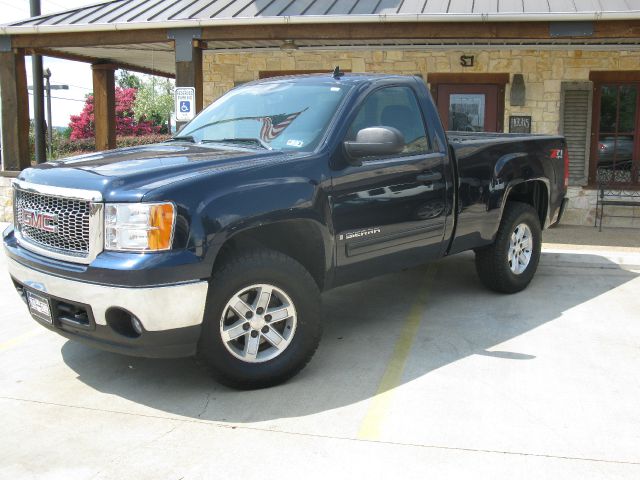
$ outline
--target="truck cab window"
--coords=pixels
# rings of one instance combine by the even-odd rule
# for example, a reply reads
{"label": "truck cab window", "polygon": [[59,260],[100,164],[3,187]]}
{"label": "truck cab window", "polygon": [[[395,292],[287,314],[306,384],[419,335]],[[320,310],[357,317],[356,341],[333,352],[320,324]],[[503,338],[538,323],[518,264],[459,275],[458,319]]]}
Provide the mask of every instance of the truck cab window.
{"label": "truck cab window", "polygon": [[377,90],[367,97],[347,133],[347,140],[355,140],[358,131],[365,128],[377,126],[383,126],[396,128],[403,134],[405,141],[404,154],[424,153],[430,150],[419,105],[412,90],[407,87],[388,87]]}

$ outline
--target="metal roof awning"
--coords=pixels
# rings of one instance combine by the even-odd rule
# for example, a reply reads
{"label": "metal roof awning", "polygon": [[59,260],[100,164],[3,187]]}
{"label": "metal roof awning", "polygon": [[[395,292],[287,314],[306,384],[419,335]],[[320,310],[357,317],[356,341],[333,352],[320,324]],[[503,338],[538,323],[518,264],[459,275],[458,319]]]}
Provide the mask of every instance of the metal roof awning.
{"label": "metal roof awning", "polygon": [[488,22],[620,20],[640,18],[640,0],[517,0],[509,1],[487,0],[349,0],[134,0],[114,0],[0,26],[0,34],[18,35],[27,33],[96,31],[162,28],[205,27],[268,24],[390,23],[407,22]]}
{"label": "metal roof awning", "polygon": [[[533,48],[542,49],[565,48],[570,45],[588,49],[638,48],[640,41],[640,0],[421,0],[113,0],[61,12],[32,18],[0,26],[0,38],[10,36],[12,48],[24,48],[28,52],[88,62],[109,62],[130,70],[171,76],[175,74],[174,42],[167,32],[190,28],[199,30],[198,49],[218,51],[279,50],[286,41],[300,50],[384,48],[429,49],[456,48]],[[592,35],[573,28],[565,36],[566,25],[578,26],[582,23]],[[554,35],[553,25],[563,25],[560,35]]]}

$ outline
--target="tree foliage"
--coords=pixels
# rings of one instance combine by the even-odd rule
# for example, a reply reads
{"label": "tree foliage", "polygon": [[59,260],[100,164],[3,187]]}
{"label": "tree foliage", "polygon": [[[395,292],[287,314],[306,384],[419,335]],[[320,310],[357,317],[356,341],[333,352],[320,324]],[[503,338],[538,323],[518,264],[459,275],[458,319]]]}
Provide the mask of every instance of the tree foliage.
{"label": "tree foliage", "polygon": [[124,89],[129,88],[133,88],[137,90],[139,89],[142,83],[140,77],[124,69],[119,71],[117,78],[117,86]]}
{"label": "tree foliage", "polygon": [[[116,114],[116,134],[119,136],[136,136],[153,134],[160,132],[160,127],[155,125],[152,121],[148,120],[143,116],[136,118],[133,108],[136,98],[136,89],[116,87],[115,92]],[[93,138],[95,134],[94,95],[88,95],[81,113],[70,117],[71,139],[74,140],[86,138]]]}
{"label": "tree foliage", "polygon": [[154,122],[154,124],[162,126],[162,131],[166,132],[170,131],[170,121],[174,106],[174,99],[173,95],[174,87],[173,82],[169,79],[159,79],[156,77],[151,77],[141,81],[140,87],[138,90],[134,107],[135,115],[137,119],[148,119]]}

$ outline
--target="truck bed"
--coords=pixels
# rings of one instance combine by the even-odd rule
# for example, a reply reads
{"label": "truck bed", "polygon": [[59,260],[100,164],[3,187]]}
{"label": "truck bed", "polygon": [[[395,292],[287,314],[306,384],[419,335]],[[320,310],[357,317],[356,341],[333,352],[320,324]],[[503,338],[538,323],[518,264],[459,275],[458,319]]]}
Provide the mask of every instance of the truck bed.
{"label": "truck bed", "polygon": [[505,188],[516,178],[524,182],[528,180],[540,179],[548,180],[546,201],[551,205],[559,206],[562,199],[549,195],[549,191],[560,196],[564,190],[562,186],[564,167],[563,158],[551,158],[550,152],[563,148],[563,138],[558,136],[535,134],[521,134],[447,131],[448,142],[454,156],[454,165],[459,177],[458,183],[457,223],[455,237],[452,242],[450,253],[455,253],[492,242],[501,217],[502,207],[501,202],[505,196]]}

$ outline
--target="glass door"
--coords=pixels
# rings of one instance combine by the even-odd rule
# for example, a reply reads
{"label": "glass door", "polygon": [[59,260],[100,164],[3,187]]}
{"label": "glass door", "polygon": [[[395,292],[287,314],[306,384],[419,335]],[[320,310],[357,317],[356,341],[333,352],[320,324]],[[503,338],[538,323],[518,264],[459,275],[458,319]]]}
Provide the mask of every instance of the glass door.
{"label": "glass door", "polygon": [[498,85],[466,85],[439,85],[438,90],[437,106],[445,129],[449,131],[482,132],[499,132],[498,117],[498,104],[497,99]]}

